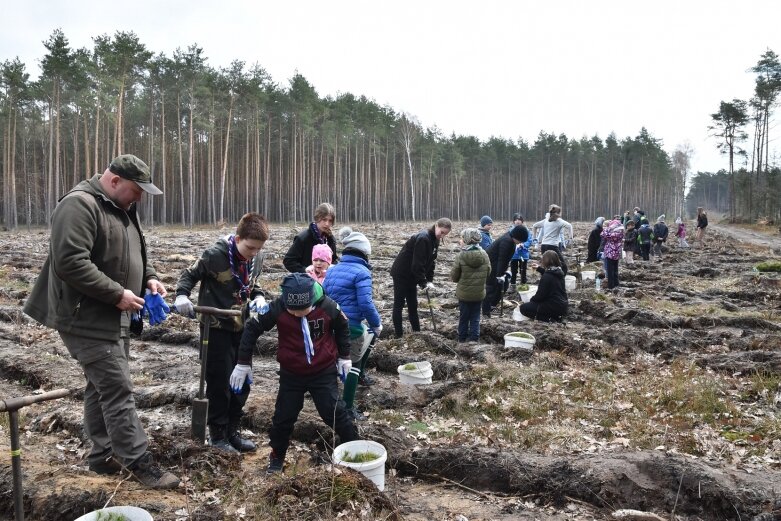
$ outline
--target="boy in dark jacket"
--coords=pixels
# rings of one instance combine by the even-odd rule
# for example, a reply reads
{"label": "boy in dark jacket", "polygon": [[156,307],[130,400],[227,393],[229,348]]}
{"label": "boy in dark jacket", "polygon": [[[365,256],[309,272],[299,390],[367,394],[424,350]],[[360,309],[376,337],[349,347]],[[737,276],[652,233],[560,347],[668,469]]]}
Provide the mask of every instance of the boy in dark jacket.
{"label": "boy in dark jacket", "polygon": [[491,309],[498,304],[502,297],[502,292],[508,288],[511,275],[507,273],[508,267],[518,245],[528,240],[529,236],[528,228],[519,224],[495,241],[489,248],[487,252],[491,266],[491,271],[486,284],[486,296],[483,300],[482,307],[483,317],[490,318]]}
{"label": "boy in dark jacket", "polygon": [[306,274],[295,273],[286,276],[282,283],[282,296],[272,301],[268,308],[247,321],[239,348],[238,361],[230,378],[231,387],[238,392],[246,385],[246,379],[250,375],[253,349],[260,334],[276,327],[278,334],[279,387],[270,433],[271,453],[267,473],[281,472],[295,423],[304,403],[305,393],[309,393],[322,420],[338,434],[342,443],[358,439],[357,429],[338,396],[337,375],[344,379],[351,369],[349,331],[348,321],[336,302],[324,295],[323,288]]}
{"label": "boy in dark jacket", "polygon": [[657,258],[662,261],[662,246],[669,234],[669,230],[665,222],[665,214],[659,216],[653,228],[653,234],[655,238],[654,247],[654,255],[659,257]]}
{"label": "boy in dark jacket", "polygon": [[638,237],[637,239],[640,246],[640,250],[643,260],[648,261],[650,253],[651,246],[654,240],[654,233],[647,219],[643,216],[641,220],[641,224],[637,231]]}
{"label": "boy in dark jacket", "polygon": [[[264,217],[253,212],[244,215],[238,224],[235,235],[226,236],[204,251],[200,259],[183,271],[177,284],[175,306],[178,312],[185,316],[196,316],[189,296],[196,285],[200,282],[198,305],[221,309],[241,309],[250,301],[255,308],[266,304],[258,280],[261,262],[260,251],[269,237],[268,225]],[[209,343],[207,347],[206,386],[206,396],[209,400],[208,421],[211,445],[227,452],[249,452],[257,450],[255,444],[240,437],[240,421],[250,389],[249,385],[244,385],[237,394],[230,391],[229,379],[237,358],[237,354],[243,328],[242,317],[217,317],[213,315],[201,315],[201,322],[210,321]]]}
{"label": "boy in dark jacket", "polygon": [[589,235],[587,245],[587,254],[586,263],[596,262],[598,260],[598,253],[601,249],[602,239],[601,235],[603,230],[604,217],[599,217],[594,221],[594,226]]}
{"label": "boy in dark jacket", "polygon": [[523,315],[536,320],[549,322],[560,321],[566,315],[568,308],[568,301],[564,279],[564,274],[561,268],[559,258],[555,251],[549,250],[544,253],[540,265],[537,269],[541,276],[537,291],[530,301],[520,306],[520,311]]}
{"label": "boy in dark jacket", "polygon": [[450,275],[452,281],[457,282],[456,295],[459,302],[459,312],[458,341],[463,342],[467,340],[467,336],[470,341],[478,341],[480,329],[480,313],[481,303],[485,296],[485,287],[491,270],[488,255],[479,245],[482,233],[476,228],[466,228],[461,234],[463,249],[457,256]]}

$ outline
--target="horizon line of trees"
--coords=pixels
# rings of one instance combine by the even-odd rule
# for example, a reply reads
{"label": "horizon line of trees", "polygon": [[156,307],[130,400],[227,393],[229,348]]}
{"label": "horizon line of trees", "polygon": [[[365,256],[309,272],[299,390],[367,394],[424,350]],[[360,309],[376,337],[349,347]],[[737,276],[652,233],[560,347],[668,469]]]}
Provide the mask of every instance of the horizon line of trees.
{"label": "horizon line of trees", "polygon": [[[708,206],[729,214],[730,221],[752,222],[762,219],[776,222],[781,221],[781,171],[776,150],[771,156],[771,132],[774,128],[773,119],[781,93],[781,61],[774,51],[767,49],[750,71],[756,75],[753,96],[747,101],[736,98],[730,101],[721,101],[717,112],[711,114],[710,130],[719,140],[717,147],[728,159],[728,168],[715,173],[704,173],[694,178],[692,188],[705,203],[693,206]],[[736,159],[745,162],[742,168],[735,169]],[[744,145],[745,141],[750,145],[747,149]],[[751,140],[747,131],[751,131]]]}
{"label": "horizon line of trees", "polygon": [[259,211],[272,221],[310,221],[313,208],[321,201],[331,201],[343,221],[432,220],[444,215],[462,221],[488,214],[507,221],[518,210],[532,223],[543,216],[551,202],[561,205],[568,220],[591,220],[638,206],[655,213],[683,213],[691,148],[681,145],[671,156],[664,151],[662,142],[642,127],[636,137],[571,137],[540,132],[534,143],[497,137],[482,141],[473,136],[445,135],[435,127],[424,128],[414,116],[349,93],[322,98],[304,77],[296,73],[286,88],[274,83],[262,67],[235,61],[227,68],[210,68],[202,48],[194,44],[169,56],[153,53],[130,31],[95,37],[93,48],[72,49],[65,34],[57,28],[45,43],[39,79],[33,82],[20,59],[3,60],[0,78],[0,134],[2,138],[2,222],[7,228],[47,224],[58,198],[80,181],[104,170],[112,158],[121,153],[134,153],[149,164],[155,181],[165,195],[145,198],[139,210],[144,224],[215,224],[238,220],[245,211]]}

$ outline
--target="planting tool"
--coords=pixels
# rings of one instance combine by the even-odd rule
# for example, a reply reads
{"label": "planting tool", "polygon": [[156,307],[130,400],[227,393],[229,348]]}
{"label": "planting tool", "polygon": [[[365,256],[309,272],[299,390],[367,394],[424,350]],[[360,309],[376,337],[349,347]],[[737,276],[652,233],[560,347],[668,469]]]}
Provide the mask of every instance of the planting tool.
{"label": "planting tool", "polygon": [[433,309],[431,302],[428,286],[425,290],[426,295],[430,313],[433,329],[436,334],[437,331],[436,323],[435,321]]}
{"label": "planting tool", "polygon": [[65,389],[59,389],[36,395],[12,398],[5,400],[0,400],[0,412],[8,412],[9,416],[9,424],[10,430],[13,488],[15,519],[17,521],[23,521],[24,517],[21,460],[21,451],[19,439],[18,410],[24,407],[38,402],[51,400],[61,398],[71,394],[71,390]]}
{"label": "planting tool", "polygon": [[[203,323],[200,346],[200,375],[199,388],[197,397],[192,400],[192,422],[191,427],[193,439],[205,443],[206,437],[206,429],[208,421],[208,413],[209,403],[204,394],[205,380],[208,352],[208,348],[210,324],[210,318],[206,317]],[[194,306],[195,311],[203,315],[210,315],[226,317],[237,316],[241,316],[241,311],[233,309],[227,310],[205,306]]]}

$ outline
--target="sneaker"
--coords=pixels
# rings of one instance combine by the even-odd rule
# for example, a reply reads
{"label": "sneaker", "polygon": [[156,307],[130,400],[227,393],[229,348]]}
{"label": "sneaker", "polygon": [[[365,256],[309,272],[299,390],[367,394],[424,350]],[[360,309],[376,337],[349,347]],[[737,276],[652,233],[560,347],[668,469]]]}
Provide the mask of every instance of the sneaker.
{"label": "sneaker", "polygon": [[178,487],[180,481],[178,477],[171,473],[163,470],[153,461],[151,453],[147,452],[129,468],[134,479],[146,486],[155,489],[172,489]]}
{"label": "sneaker", "polygon": [[370,377],[366,374],[363,374],[359,377],[358,384],[364,387],[368,387],[373,386],[375,382],[374,379]]}
{"label": "sneaker", "polygon": [[250,440],[242,438],[238,430],[232,432],[229,436],[228,440],[231,446],[237,451],[242,453],[249,452],[255,452],[257,448],[256,444]]}
{"label": "sneaker", "polygon": [[272,474],[281,473],[283,470],[284,462],[284,458],[278,457],[276,452],[273,449],[269,456],[269,463],[266,470],[266,474]]}
{"label": "sneaker", "polygon": [[223,438],[215,440],[214,439],[210,440],[210,446],[222,451],[232,454],[238,454],[239,450],[236,449],[231,442]]}
{"label": "sneaker", "polygon": [[112,475],[117,474],[122,471],[123,466],[111,456],[106,459],[102,459],[95,462],[90,462],[88,466],[90,471],[94,472],[101,475]]}

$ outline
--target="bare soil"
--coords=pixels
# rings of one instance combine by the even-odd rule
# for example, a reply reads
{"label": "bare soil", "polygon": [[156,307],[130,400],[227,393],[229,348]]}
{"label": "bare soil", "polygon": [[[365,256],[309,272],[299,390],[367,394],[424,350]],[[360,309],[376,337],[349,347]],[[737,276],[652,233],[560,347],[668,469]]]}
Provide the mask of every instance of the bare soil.
{"label": "bare soil", "polygon": [[[369,362],[375,386],[359,389],[358,404],[369,418],[359,424],[362,436],[382,443],[388,450],[386,489],[382,494],[359,474],[327,465],[334,440],[308,401],[297,425],[284,476],[266,477],[267,435],[277,388],[276,337],[273,333],[259,339],[253,365],[254,383],[242,427],[261,447],[255,455],[229,456],[190,440],[190,404],[198,388],[197,323],[172,314],[163,325],[149,327],[131,343],[131,363],[137,406],[151,440],[151,449],[164,465],[184,479],[178,491],[153,492],[124,477],[103,477],[88,471],[84,458],[88,448],[81,423],[84,376],[55,333],[38,325],[20,311],[45,258],[49,239],[46,231],[0,233],[0,399],[61,388],[74,389],[70,397],[21,409],[25,517],[34,520],[70,520],[105,505],[133,504],[149,510],[156,520],[275,519],[604,520],[620,509],[634,509],[677,520],[732,519],[766,521],[781,518],[781,439],[781,306],[779,277],[753,271],[754,265],[781,253],[781,237],[721,225],[709,227],[706,242],[689,251],[669,247],[662,258],[621,267],[619,289],[599,293],[589,281],[570,293],[570,313],[564,324],[514,323],[511,314],[519,295],[506,295],[506,307],[484,323],[479,344],[460,344],[456,342],[457,304],[448,274],[459,245],[454,236],[440,249],[431,306],[420,296],[423,331],[392,339],[390,265],[406,238],[424,224],[355,224],[372,240],[375,296],[386,330]],[[172,296],[179,275],[212,241],[231,230],[158,228],[146,231],[151,258]],[[297,229],[289,225],[275,225],[265,251],[263,285],[274,295],[285,272],[281,260]],[[13,519],[9,426],[3,413],[0,426],[0,519]],[[398,383],[397,366],[416,360],[432,362],[434,384],[411,389]],[[532,355],[503,347],[503,335],[520,329],[535,335],[537,342]],[[590,225],[576,224],[577,243],[566,252],[573,273],[577,273]],[[509,223],[495,223],[495,230],[504,231]]]}

